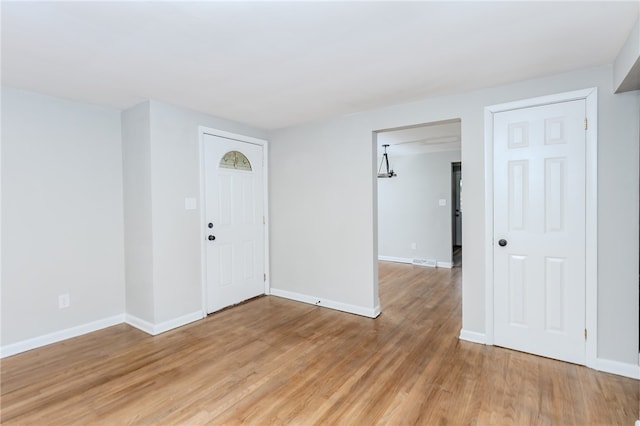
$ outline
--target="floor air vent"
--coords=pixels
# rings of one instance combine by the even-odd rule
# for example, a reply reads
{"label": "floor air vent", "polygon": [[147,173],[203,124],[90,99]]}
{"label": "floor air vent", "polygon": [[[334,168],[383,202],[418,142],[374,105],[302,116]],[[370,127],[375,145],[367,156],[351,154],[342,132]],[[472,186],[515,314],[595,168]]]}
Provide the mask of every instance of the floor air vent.
{"label": "floor air vent", "polygon": [[437,264],[435,259],[413,259],[411,264],[423,266],[436,267]]}

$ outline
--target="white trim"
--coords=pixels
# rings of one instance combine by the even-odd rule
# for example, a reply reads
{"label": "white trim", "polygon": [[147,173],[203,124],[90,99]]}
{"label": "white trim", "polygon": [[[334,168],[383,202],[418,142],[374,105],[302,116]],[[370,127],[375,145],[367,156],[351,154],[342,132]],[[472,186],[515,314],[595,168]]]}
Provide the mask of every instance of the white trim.
{"label": "white trim", "polygon": [[494,111],[489,107],[485,107],[484,114],[484,151],[485,207],[485,311],[485,344],[489,345],[493,345],[494,341],[493,329],[494,331],[493,316],[494,309],[493,302],[493,287],[494,274],[493,268],[494,264],[493,251],[493,217],[494,217],[493,204],[493,114],[498,111]]}
{"label": "white trim", "polygon": [[354,305],[344,303],[298,293],[274,288],[271,288],[271,295],[309,304],[328,308],[340,311],[372,318],[376,318],[380,313],[380,305],[373,307],[375,308],[370,308]]}
{"label": "white trim", "polygon": [[125,314],[125,318],[124,322],[131,326],[140,330],[150,335],[154,335],[154,324],[130,314]]}
{"label": "white trim", "polygon": [[492,345],[494,341],[493,302],[494,263],[493,252],[493,115],[499,112],[582,99],[586,101],[586,117],[588,121],[588,128],[586,132],[585,189],[586,203],[585,210],[586,218],[585,277],[585,323],[589,337],[586,343],[585,365],[596,369],[597,357],[597,212],[597,87],[529,99],[485,107],[484,113],[485,193],[485,322],[486,344]]}
{"label": "white trim", "polygon": [[[377,260],[384,261],[394,262],[398,263],[413,264],[420,266],[430,266],[426,265],[415,263],[413,258],[406,258],[390,256],[379,255]],[[450,269],[454,266],[452,262],[437,261],[436,264],[437,267]]]}
{"label": "white trim", "polygon": [[263,152],[263,199],[264,207],[263,211],[264,221],[264,270],[265,276],[264,289],[265,295],[270,295],[270,272],[269,249],[270,244],[269,223],[270,225],[269,216],[269,183],[268,176],[269,178],[268,159],[269,158],[268,151],[268,140],[262,140]]}
{"label": "white trim", "polygon": [[575,100],[588,99],[588,97],[597,93],[597,87],[562,93],[515,101],[485,107],[485,111],[489,111],[493,113],[502,112],[551,104],[568,102]]}
{"label": "white trim", "polygon": [[597,187],[598,165],[597,160],[598,156],[597,129],[598,123],[597,88],[592,88],[585,95],[588,126],[586,133],[585,161],[586,165],[585,176],[585,214],[585,225],[586,229],[585,236],[586,278],[585,287],[585,324],[588,331],[588,338],[586,342],[586,366],[593,368],[597,361],[598,329],[598,320],[597,316],[598,310],[598,249],[597,242],[598,220],[597,216],[598,208],[598,192]]}
{"label": "white trim", "polygon": [[462,340],[475,343],[485,344],[486,342],[486,335],[483,333],[476,332],[463,329],[461,329],[459,339]]}
{"label": "white trim", "polygon": [[[205,203],[206,197],[205,184],[204,145],[204,136],[207,129],[201,126],[198,128],[199,150],[199,157],[200,195],[199,199],[200,215],[200,230],[205,229],[206,219]],[[207,315],[207,287],[206,289],[207,278],[206,241],[201,234],[200,239],[201,276],[201,306],[203,315]]]}
{"label": "white trim", "polygon": [[267,142],[266,140],[243,135],[204,126],[199,126],[198,128],[201,136],[207,134],[224,138],[253,144],[262,146],[266,146]]}
{"label": "white trim", "polygon": [[373,309],[372,315],[371,316],[367,315],[368,317],[373,318],[377,318],[381,313],[381,307],[378,303]]}
{"label": "white trim", "polygon": [[407,258],[402,258],[398,257],[388,256],[378,255],[378,260],[382,261],[386,261],[400,263],[404,263],[411,264],[413,261],[413,259]]}
{"label": "white trim", "polygon": [[635,379],[640,380],[640,365],[633,364],[599,358],[597,358],[596,363],[594,368],[599,371],[618,375]]}
{"label": "white trim", "polygon": [[207,315],[203,315],[202,311],[197,311],[166,321],[154,325],[154,335],[160,334],[165,332],[188,324],[199,320],[204,318]]}
{"label": "white trim", "polygon": [[[205,209],[206,203],[205,187],[204,140],[204,135],[209,135],[216,136],[261,146],[263,149],[263,194],[264,235],[264,271],[266,278],[264,285],[264,293],[268,295],[270,291],[269,222],[269,207],[268,203],[269,199],[268,170],[268,141],[244,135],[236,134],[221,130],[202,126],[198,126],[199,138],[200,193],[200,215],[201,229],[205,229],[206,223],[206,213]],[[200,250],[201,252],[201,286],[202,310],[203,317],[207,316],[207,292],[206,285],[207,281],[206,252],[206,240],[201,238]]]}
{"label": "white trim", "polygon": [[124,315],[121,314],[77,326],[40,336],[0,347],[0,358],[6,357],[37,348],[47,345],[65,340],[120,324],[124,322]]}
{"label": "white trim", "polygon": [[125,322],[130,325],[150,335],[157,335],[199,320],[204,318],[202,311],[193,312],[174,319],[163,322],[158,324],[154,324],[129,314],[125,314]]}

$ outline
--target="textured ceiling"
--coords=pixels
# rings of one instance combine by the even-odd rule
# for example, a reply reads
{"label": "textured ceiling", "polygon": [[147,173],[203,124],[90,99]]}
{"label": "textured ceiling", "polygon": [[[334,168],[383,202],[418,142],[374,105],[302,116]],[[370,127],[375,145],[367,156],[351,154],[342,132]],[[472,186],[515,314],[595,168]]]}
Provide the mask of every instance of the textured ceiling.
{"label": "textured ceiling", "polygon": [[2,2],[2,84],[60,97],[124,109],[147,99],[155,99],[271,130],[315,120],[433,96],[456,93],[588,67],[612,63],[638,17],[639,2],[200,2]]}

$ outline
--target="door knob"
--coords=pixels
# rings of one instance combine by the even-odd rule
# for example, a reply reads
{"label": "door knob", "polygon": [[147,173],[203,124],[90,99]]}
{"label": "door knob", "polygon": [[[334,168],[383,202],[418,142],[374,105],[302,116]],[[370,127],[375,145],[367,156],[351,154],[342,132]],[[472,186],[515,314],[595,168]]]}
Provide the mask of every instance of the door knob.
{"label": "door knob", "polygon": [[213,241],[217,238],[213,235],[209,235],[208,238],[209,241]]}
{"label": "door knob", "polygon": [[214,224],[213,226],[213,223],[208,223],[208,228],[213,228]]}
{"label": "door knob", "polygon": [[505,239],[501,239],[498,241],[498,245],[502,247],[506,246],[507,245],[507,241]]}

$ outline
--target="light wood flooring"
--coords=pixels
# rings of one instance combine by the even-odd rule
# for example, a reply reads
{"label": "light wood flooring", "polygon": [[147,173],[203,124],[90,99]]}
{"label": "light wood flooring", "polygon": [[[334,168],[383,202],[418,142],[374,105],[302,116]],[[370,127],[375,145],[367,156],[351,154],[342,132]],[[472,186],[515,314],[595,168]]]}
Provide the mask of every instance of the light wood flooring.
{"label": "light wood flooring", "polygon": [[193,324],[153,337],[124,324],[1,360],[1,420],[3,424],[48,425],[89,424],[117,425],[132,424],[211,424],[372,425],[435,424],[520,425],[633,425],[640,415],[640,381],[593,371],[586,368],[504,349],[465,342],[458,339],[461,324],[460,269],[439,269],[389,263],[380,263],[380,295],[384,313],[375,320],[273,297],[263,297],[221,312]]}

